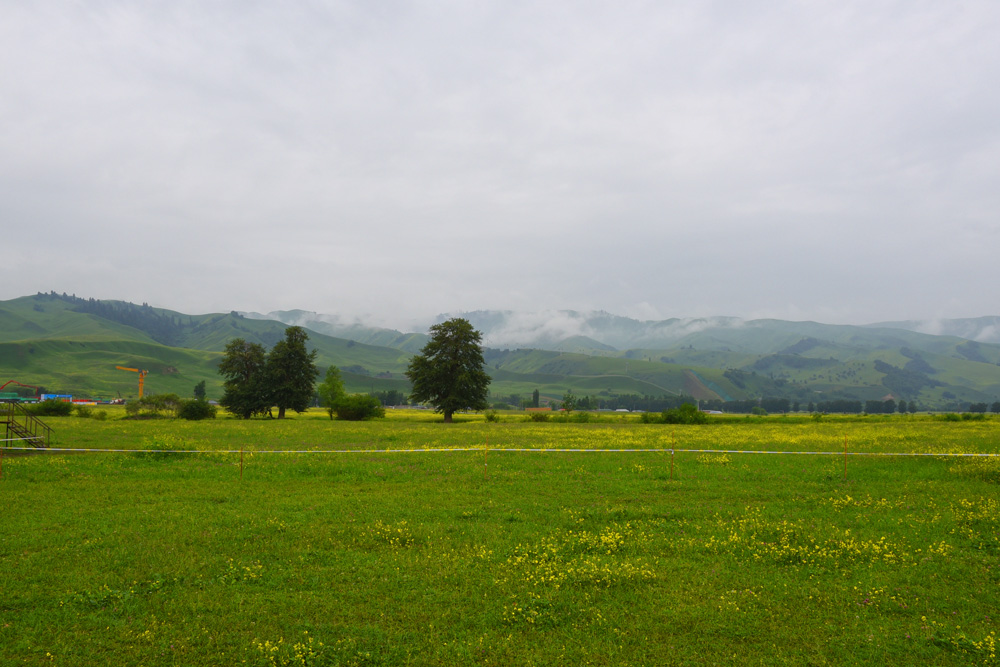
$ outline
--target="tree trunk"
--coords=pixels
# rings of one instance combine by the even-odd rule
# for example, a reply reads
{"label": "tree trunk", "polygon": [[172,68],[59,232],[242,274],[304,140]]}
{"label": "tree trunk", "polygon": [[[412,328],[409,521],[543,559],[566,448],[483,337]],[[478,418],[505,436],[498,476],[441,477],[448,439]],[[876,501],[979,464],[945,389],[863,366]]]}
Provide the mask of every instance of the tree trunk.
{"label": "tree trunk", "polygon": [[279,406],[278,411],[278,419],[284,419],[285,415],[285,407],[283,406]]}
{"label": "tree trunk", "polygon": [[451,411],[445,411],[444,414],[444,423],[451,423],[453,422],[452,417],[453,412]]}

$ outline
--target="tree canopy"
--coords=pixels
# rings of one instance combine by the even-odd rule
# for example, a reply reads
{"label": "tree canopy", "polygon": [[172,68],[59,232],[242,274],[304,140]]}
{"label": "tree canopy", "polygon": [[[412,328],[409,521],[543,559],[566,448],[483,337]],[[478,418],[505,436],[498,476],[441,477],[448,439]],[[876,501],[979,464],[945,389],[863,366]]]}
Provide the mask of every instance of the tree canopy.
{"label": "tree canopy", "polygon": [[443,413],[445,422],[452,422],[452,413],[462,410],[482,410],[488,407],[488,390],[490,378],[483,368],[485,364],[481,346],[481,335],[466,319],[454,318],[430,327],[431,339],[418,355],[412,357],[406,374],[413,386],[411,397],[414,401],[430,403],[439,412]]}
{"label": "tree canopy", "polygon": [[266,412],[270,405],[266,395],[264,372],[266,357],[265,351],[262,345],[248,342],[241,338],[236,338],[227,343],[222,360],[219,365],[219,372],[225,378],[223,383],[224,393],[219,402],[226,410],[244,419]]}
{"label": "tree canopy", "polygon": [[309,337],[302,327],[291,326],[285,330],[285,339],[277,342],[268,355],[266,372],[268,385],[271,395],[271,403],[278,408],[278,419],[284,418],[286,409],[290,408],[300,413],[306,410],[313,397],[315,382],[319,374],[315,364],[316,350],[308,351],[305,344]]}
{"label": "tree canopy", "polygon": [[305,344],[309,337],[303,328],[294,326],[286,329],[284,340],[278,341],[269,353],[265,353],[263,346],[237,338],[227,344],[219,369],[224,378],[224,394],[220,402],[228,411],[244,419],[269,412],[272,406],[277,406],[279,411],[278,418],[284,418],[287,407],[300,412],[307,409],[312,397],[318,372],[314,362],[316,351],[307,351]]}

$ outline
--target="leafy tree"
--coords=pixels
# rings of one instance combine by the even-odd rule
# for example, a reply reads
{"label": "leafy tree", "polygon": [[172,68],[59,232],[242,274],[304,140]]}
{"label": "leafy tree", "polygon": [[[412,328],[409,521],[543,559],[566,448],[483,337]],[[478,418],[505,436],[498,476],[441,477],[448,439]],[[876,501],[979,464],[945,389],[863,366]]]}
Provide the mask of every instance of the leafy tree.
{"label": "leafy tree", "polygon": [[206,382],[207,381],[203,380],[195,385],[193,393],[195,398],[199,400],[206,400]]}
{"label": "leafy tree", "polygon": [[1000,413],[1000,401],[997,401],[991,404],[991,412],[996,413]]}
{"label": "leafy tree", "polygon": [[577,402],[577,398],[571,392],[566,392],[562,399],[562,407],[567,413],[572,411],[576,408]]}
{"label": "leafy tree", "polygon": [[450,423],[454,412],[467,409],[480,410],[486,409],[490,376],[485,372],[480,332],[476,331],[466,319],[455,318],[430,327],[431,338],[419,355],[412,357],[406,374],[413,386],[411,396],[414,401],[431,403],[438,412],[443,412],[445,423]]}
{"label": "leafy tree", "polygon": [[265,349],[260,344],[248,342],[241,338],[235,338],[226,345],[223,358],[219,365],[219,372],[224,378],[224,393],[219,402],[226,410],[243,419],[248,419],[252,416],[267,412],[270,404],[264,374],[266,363]]}
{"label": "leafy tree", "polygon": [[345,395],[345,391],[339,368],[335,366],[330,366],[327,370],[324,380],[318,387],[318,391],[320,398],[320,403],[328,412],[330,419],[333,420],[337,404]]}
{"label": "leafy tree", "polygon": [[316,350],[308,351],[305,344],[308,339],[306,331],[300,326],[291,326],[285,330],[285,339],[277,342],[267,356],[266,373],[270,403],[278,407],[278,419],[283,419],[288,408],[300,413],[305,411],[308,407],[314,392],[315,381],[319,374],[315,364]]}

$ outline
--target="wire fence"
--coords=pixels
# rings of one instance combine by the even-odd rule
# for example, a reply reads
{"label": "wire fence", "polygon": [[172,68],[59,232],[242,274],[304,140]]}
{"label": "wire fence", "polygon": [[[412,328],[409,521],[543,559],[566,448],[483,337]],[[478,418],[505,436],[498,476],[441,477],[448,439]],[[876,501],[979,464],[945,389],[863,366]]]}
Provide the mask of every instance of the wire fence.
{"label": "wire fence", "polygon": [[490,447],[486,444],[466,447],[414,448],[387,449],[366,447],[354,449],[284,449],[275,450],[261,449],[221,449],[205,450],[183,449],[145,449],[24,447],[0,446],[0,480],[3,480],[3,456],[5,451],[16,453],[76,454],[85,453],[145,455],[239,455],[239,478],[242,483],[246,455],[254,456],[271,454],[318,455],[345,455],[410,454],[483,453],[483,478],[488,479],[488,459],[490,453],[539,454],[567,454],[571,453],[592,454],[670,454],[670,479],[674,480],[675,454],[723,454],[818,456],[843,456],[843,480],[848,481],[848,457],[939,457],[992,458],[1000,457],[999,453],[929,452],[850,452],[845,441],[844,450],[799,451],[672,448],[533,448]]}
{"label": "wire fence", "polygon": [[243,449],[224,449],[198,450],[82,448],[47,448],[0,446],[0,450],[42,453],[111,453],[134,454],[254,454],[387,454],[420,453],[424,454],[466,452],[513,453],[661,453],[665,454],[688,453],[783,455],[853,456],[870,457],[966,457],[999,458],[1000,453],[910,452],[801,451],[708,449],[680,448],[510,448],[481,446],[401,449],[279,449],[275,450]]}

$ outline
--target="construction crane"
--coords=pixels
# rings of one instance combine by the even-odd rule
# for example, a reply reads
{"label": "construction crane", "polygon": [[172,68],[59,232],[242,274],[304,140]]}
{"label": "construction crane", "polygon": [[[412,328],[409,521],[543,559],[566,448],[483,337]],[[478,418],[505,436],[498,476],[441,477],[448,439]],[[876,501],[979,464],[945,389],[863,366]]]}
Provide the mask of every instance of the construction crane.
{"label": "construction crane", "polygon": [[0,392],[9,385],[13,384],[17,385],[21,387],[35,389],[36,393],[35,399],[39,397],[37,395],[40,389],[38,386],[27,385],[19,382],[15,380],[10,380],[0,386]]}
{"label": "construction crane", "polygon": [[148,370],[142,370],[134,368],[124,367],[120,366],[116,366],[116,369],[134,372],[139,373],[138,397],[143,398],[144,380],[145,376],[148,374]]}

